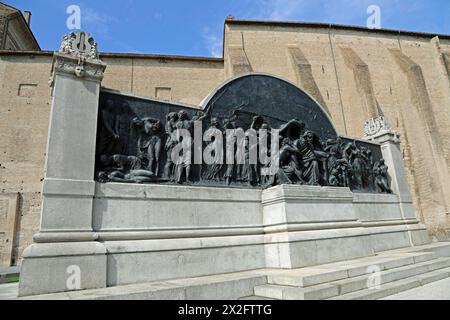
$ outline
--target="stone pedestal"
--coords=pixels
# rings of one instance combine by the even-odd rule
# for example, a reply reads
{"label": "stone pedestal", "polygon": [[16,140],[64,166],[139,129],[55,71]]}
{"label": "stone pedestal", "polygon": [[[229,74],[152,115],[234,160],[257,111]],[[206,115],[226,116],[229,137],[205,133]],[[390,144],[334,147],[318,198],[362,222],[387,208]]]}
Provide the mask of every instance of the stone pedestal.
{"label": "stone pedestal", "polygon": [[[393,192],[398,198],[403,220],[413,219],[417,219],[413,204],[412,195],[411,195],[405,169],[403,157],[400,147],[400,135],[392,130],[384,118],[384,116],[376,119],[371,119],[380,124],[372,131],[366,129],[366,140],[380,144],[381,146],[382,155],[388,168],[389,180]],[[411,245],[416,245],[426,238],[430,241],[430,236],[423,234],[419,240],[413,233],[410,233],[410,237]]]}
{"label": "stone pedestal", "polygon": [[24,296],[187,278],[271,268],[292,269],[369,256],[382,251],[429,243],[425,227],[415,218],[398,142],[393,133],[372,134],[372,140],[381,144],[395,194],[377,194],[353,193],[347,188],[342,188],[296,185],[281,185],[265,190],[153,184],[101,183],[94,182],[99,93],[105,65],[98,58],[95,41],[86,34],[81,32],[65,37],[60,53],[55,54],[52,79],[53,96],[43,196],[41,228],[35,239],[35,243],[24,251],[19,293]]}
{"label": "stone pedestal", "polygon": [[383,130],[371,136],[366,138],[367,140],[381,144],[382,155],[388,168],[391,188],[394,193],[398,196],[402,210],[403,217],[406,219],[414,219],[416,216],[413,206],[412,198],[407,180],[403,157],[400,147],[400,135],[390,130]]}
{"label": "stone pedestal", "polygon": [[[88,34],[80,33],[66,37],[60,53],[54,55],[52,82],[53,92],[45,173],[40,233],[35,236],[35,244],[24,250],[19,292],[21,296],[90,288],[106,287],[106,251],[103,245],[95,241],[97,237],[92,228],[92,220],[93,200],[95,192],[94,173],[98,107],[100,87],[106,65],[99,60],[95,44]],[[68,285],[69,281],[75,285]]]}
{"label": "stone pedestal", "polygon": [[423,245],[429,243],[426,228],[414,218],[404,218],[398,197],[390,194],[364,194],[352,193],[349,189],[343,188],[320,187],[289,185],[281,185],[262,192],[263,216],[265,236],[265,248],[266,268],[292,269],[317,265],[369,256],[382,251],[411,246],[411,244]]}

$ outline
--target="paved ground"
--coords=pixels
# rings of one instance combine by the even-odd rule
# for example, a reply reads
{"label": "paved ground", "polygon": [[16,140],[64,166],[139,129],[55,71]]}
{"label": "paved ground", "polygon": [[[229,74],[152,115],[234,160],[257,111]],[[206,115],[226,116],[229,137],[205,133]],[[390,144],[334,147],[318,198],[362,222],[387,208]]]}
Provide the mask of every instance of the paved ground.
{"label": "paved ground", "polygon": [[13,283],[11,284],[4,284],[0,285],[0,300],[7,300],[14,299],[17,297],[18,291],[18,283]]}
{"label": "paved ground", "polygon": [[[450,278],[443,280],[433,283],[417,288],[395,295],[382,299],[383,300],[450,300]],[[18,283],[8,284],[0,285],[0,300],[5,300],[14,299],[17,297],[18,287]]]}
{"label": "paved ground", "polygon": [[439,281],[420,287],[407,291],[382,299],[383,300],[450,300],[450,278]]}
{"label": "paved ground", "polygon": [[18,281],[19,277],[20,269],[19,267],[8,267],[0,266],[0,285],[1,285],[15,281]]}

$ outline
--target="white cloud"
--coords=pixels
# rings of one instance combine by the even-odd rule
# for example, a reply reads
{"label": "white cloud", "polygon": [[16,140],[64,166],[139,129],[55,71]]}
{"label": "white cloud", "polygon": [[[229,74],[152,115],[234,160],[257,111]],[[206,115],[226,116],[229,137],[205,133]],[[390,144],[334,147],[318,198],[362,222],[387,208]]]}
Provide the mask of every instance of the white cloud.
{"label": "white cloud", "polygon": [[271,11],[270,15],[270,19],[275,20],[286,20],[295,18],[296,16],[300,14],[305,5],[304,0],[271,0],[269,4],[269,10]]}
{"label": "white cloud", "polygon": [[308,4],[305,0],[262,0],[257,2],[254,7],[255,11],[252,15],[255,19],[284,20],[295,19],[302,11]]}
{"label": "white cloud", "polygon": [[154,19],[157,20],[162,20],[163,18],[163,14],[160,12],[155,12],[153,16]]}
{"label": "white cloud", "polygon": [[203,37],[205,42],[206,47],[210,54],[214,57],[222,57],[223,40],[221,34],[220,36],[211,32],[208,28],[206,28],[203,33]]}
{"label": "white cloud", "polygon": [[83,6],[81,9],[81,19],[83,28],[91,32],[103,35],[108,35],[109,31],[109,27],[111,23],[118,23],[120,20],[115,17],[111,16],[105,13],[101,13],[91,8]]}
{"label": "white cloud", "polygon": [[382,20],[391,23],[403,19],[413,12],[417,13],[424,9],[422,0],[409,0],[407,6],[404,0],[256,0],[241,0],[245,10],[238,11],[238,18],[242,18],[264,20],[293,21],[302,21],[332,23],[349,24],[361,25],[365,26],[368,17],[367,8],[371,5],[378,5],[381,9]]}

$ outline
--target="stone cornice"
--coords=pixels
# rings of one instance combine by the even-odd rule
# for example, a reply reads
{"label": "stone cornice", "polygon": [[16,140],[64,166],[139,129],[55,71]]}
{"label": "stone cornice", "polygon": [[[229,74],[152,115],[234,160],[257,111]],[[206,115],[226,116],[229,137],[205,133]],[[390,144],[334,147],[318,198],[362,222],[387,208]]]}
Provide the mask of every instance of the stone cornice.
{"label": "stone cornice", "polygon": [[370,141],[374,141],[380,144],[384,144],[389,142],[392,143],[396,144],[400,144],[400,134],[392,131],[381,131],[375,135],[370,137],[365,138]]}
{"label": "stone cornice", "polygon": [[53,76],[56,74],[65,74],[88,80],[96,81],[100,81],[103,79],[105,68],[106,70],[106,64],[99,60],[89,60],[82,62],[78,59],[73,56],[65,54],[59,53],[54,53],[53,70]]}

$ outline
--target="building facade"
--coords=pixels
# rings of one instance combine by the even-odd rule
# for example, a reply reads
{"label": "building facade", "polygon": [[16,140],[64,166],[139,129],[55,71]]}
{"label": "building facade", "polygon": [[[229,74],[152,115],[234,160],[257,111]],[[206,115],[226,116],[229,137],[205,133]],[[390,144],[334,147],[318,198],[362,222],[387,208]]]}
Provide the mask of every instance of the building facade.
{"label": "building facade", "polygon": [[[314,97],[328,112],[341,135],[358,138],[364,136],[364,124],[368,119],[384,115],[393,129],[401,134],[403,155],[418,217],[435,236],[444,237],[450,230],[450,36],[383,30],[369,30],[362,28],[334,25],[260,21],[242,21],[229,18],[224,23],[224,47],[223,58],[213,58],[103,53],[100,58],[108,65],[103,82],[103,87],[129,94],[179,102],[199,108],[202,101],[223,82],[235,76],[252,72],[266,73],[291,81]],[[30,243],[39,226],[42,184],[51,100],[51,92],[48,82],[51,72],[53,53],[30,47],[0,51],[0,173],[1,180],[0,211],[0,252],[2,264],[19,264],[22,252]]]}
{"label": "building facade", "polygon": [[39,51],[41,49],[30,28],[31,18],[31,12],[27,11],[23,13],[17,9],[0,2],[0,50],[12,50],[16,51],[21,50]]}

